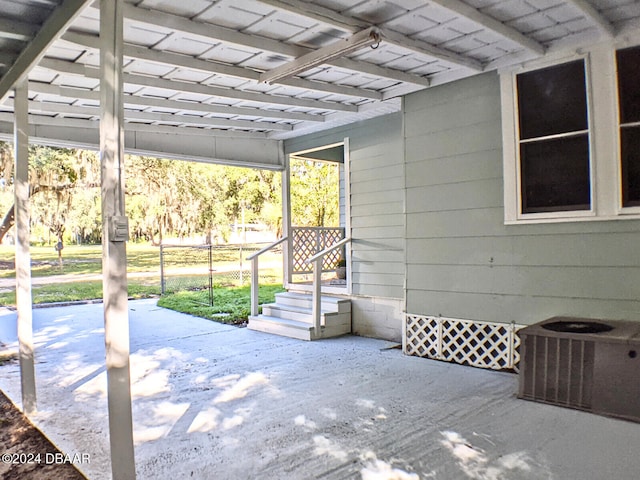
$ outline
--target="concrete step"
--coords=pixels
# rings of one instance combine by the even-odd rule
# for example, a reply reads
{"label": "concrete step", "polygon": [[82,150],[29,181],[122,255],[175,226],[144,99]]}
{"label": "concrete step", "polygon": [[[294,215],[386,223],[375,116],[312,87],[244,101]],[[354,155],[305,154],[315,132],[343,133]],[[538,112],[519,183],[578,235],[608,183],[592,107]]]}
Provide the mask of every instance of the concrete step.
{"label": "concrete step", "polygon": [[351,327],[350,323],[340,324],[331,324],[321,327],[319,334],[315,334],[313,327],[309,324],[292,320],[262,315],[257,316],[250,316],[247,328],[253,330],[307,341],[340,336],[351,333]]}
{"label": "concrete step", "polygon": [[[262,311],[263,315],[294,320],[307,323],[313,323],[312,310],[309,308],[299,307],[288,305],[283,305],[276,303],[266,304],[262,305]],[[321,316],[326,319],[339,314],[338,312],[328,311],[321,311]]]}
{"label": "concrete step", "polygon": [[262,315],[257,316],[250,316],[247,328],[254,330],[307,341],[312,340],[313,334],[313,327],[309,324],[292,320]]}
{"label": "concrete step", "polygon": [[[284,292],[276,294],[276,302],[279,306],[282,305],[310,309],[312,308],[313,299],[311,294],[295,292]],[[349,299],[340,297],[325,295],[321,295],[321,311],[345,313],[351,311],[351,303]]]}
{"label": "concrete step", "polygon": [[257,316],[249,316],[248,329],[304,340],[313,340],[338,336],[347,334],[351,332],[351,303],[349,299],[323,295],[321,299],[321,327],[319,332],[315,332],[313,327],[312,304],[312,295],[294,292],[285,292],[276,295],[276,303],[262,305],[262,314]]}

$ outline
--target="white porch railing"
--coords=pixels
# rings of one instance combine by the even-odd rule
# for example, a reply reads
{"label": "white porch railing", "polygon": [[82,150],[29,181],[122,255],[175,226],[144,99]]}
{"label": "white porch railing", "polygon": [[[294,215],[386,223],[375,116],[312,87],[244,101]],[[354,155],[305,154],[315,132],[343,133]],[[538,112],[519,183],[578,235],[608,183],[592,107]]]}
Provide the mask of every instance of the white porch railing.
{"label": "white porch railing", "polygon": [[284,237],[265,247],[246,259],[252,261],[251,276],[251,315],[254,316],[258,315],[259,311],[259,257],[282,243],[288,240],[288,237]]}
{"label": "white porch railing", "polygon": [[313,264],[313,278],[312,301],[312,314],[314,325],[314,332],[317,337],[320,333],[321,326],[321,281],[323,261],[326,256],[339,249],[351,241],[351,238],[345,238],[305,260],[307,264]]}

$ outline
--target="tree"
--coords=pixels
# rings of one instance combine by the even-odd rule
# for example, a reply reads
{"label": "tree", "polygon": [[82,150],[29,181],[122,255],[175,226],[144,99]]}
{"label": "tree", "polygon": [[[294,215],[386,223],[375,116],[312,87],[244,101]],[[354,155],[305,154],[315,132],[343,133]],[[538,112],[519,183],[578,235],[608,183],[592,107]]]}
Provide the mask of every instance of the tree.
{"label": "tree", "polygon": [[[270,212],[279,201],[279,176],[273,172],[241,168],[127,155],[125,159],[125,201],[131,239],[145,239],[159,245],[167,235],[182,237],[205,234],[208,239],[226,239],[232,226],[244,215],[246,222],[262,221],[263,211],[268,205]],[[79,150],[32,146],[30,150],[30,181],[32,232],[45,240],[52,236],[59,242],[64,237],[80,242],[100,242],[102,233],[101,206],[99,185],[100,167],[96,153]],[[12,152],[8,144],[0,143],[0,178],[5,180],[0,185],[0,212],[7,212],[5,220],[0,226],[0,242],[13,224]]]}
{"label": "tree", "polygon": [[290,167],[291,171],[291,200],[292,224],[299,226],[339,226],[339,164],[299,159],[292,159]]}
{"label": "tree", "polygon": [[[93,169],[92,164],[96,163],[95,154],[69,149],[63,149],[39,146],[29,146],[29,191],[32,198],[32,221],[43,225],[61,241],[65,229],[66,217],[71,208],[72,190],[78,187],[78,182],[82,181],[83,188],[98,186],[94,183],[87,183],[86,178],[93,178]],[[13,187],[13,158],[10,145],[3,142],[0,148],[0,176],[7,184],[7,177]],[[14,207],[12,202],[0,225],[0,243],[14,223]],[[42,194],[34,197],[38,193]]]}

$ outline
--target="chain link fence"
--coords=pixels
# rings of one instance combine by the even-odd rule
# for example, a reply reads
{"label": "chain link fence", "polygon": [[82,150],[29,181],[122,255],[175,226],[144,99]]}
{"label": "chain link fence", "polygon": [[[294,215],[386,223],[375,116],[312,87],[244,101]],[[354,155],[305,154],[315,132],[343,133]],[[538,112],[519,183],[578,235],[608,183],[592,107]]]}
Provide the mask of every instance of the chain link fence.
{"label": "chain link fence", "polygon": [[[209,290],[210,305],[213,305],[213,291],[215,287],[248,285],[251,280],[251,262],[245,259],[264,247],[268,243],[253,244],[203,245],[195,246],[173,245],[161,245],[160,253],[161,291],[163,295],[180,291]],[[259,279],[260,283],[282,283],[283,265],[282,248],[277,248],[261,256]]]}

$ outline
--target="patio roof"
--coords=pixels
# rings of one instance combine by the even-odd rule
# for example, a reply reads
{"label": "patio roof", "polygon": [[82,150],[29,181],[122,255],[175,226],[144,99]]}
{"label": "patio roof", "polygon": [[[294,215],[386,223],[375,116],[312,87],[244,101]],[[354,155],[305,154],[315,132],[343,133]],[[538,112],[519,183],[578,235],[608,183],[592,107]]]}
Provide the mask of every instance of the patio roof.
{"label": "patio roof", "polygon": [[[155,300],[130,301],[132,386],[137,475],[141,479],[175,478],[384,479],[492,480],[507,479],[632,479],[640,469],[640,457],[636,454],[640,431],[637,424],[558,407],[516,399],[518,376],[407,356],[389,342],[352,336],[301,344],[294,340],[225,325],[156,307]],[[30,418],[67,454],[90,454],[90,462],[76,465],[93,480],[110,479],[102,307],[98,304],[34,310],[34,337],[38,350],[39,412]],[[19,370],[17,365],[3,365],[0,388],[19,403]],[[1,327],[12,326],[15,313],[0,308],[0,340],[11,341]]]}
{"label": "patio roof", "polygon": [[[557,50],[576,47],[601,38],[619,36],[640,26],[640,3],[634,0],[547,0],[543,2],[482,0],[378,0],[374,1],[328,0],[183,0],[177,3],[158,0],[125,0],[124,65],[126,131],[141,134],[177,134],[191,137],[190,141],[202,142],[211,137],[257,140],[281,140],[397,111],[403,94],[536,58]],[[99,114],[99,3],[86,0],[0,0],[0,134],[11,135],[13,118],[12,86],[18,78],[28,75],[30,121],[33,139],[48,143],[85,145],[95,143]],[[259,82],[261,73],[288,63],[305,54],[330,45],[370,26],[377,26],[383,38],[379,46],[366,47],[273,84]]]}

